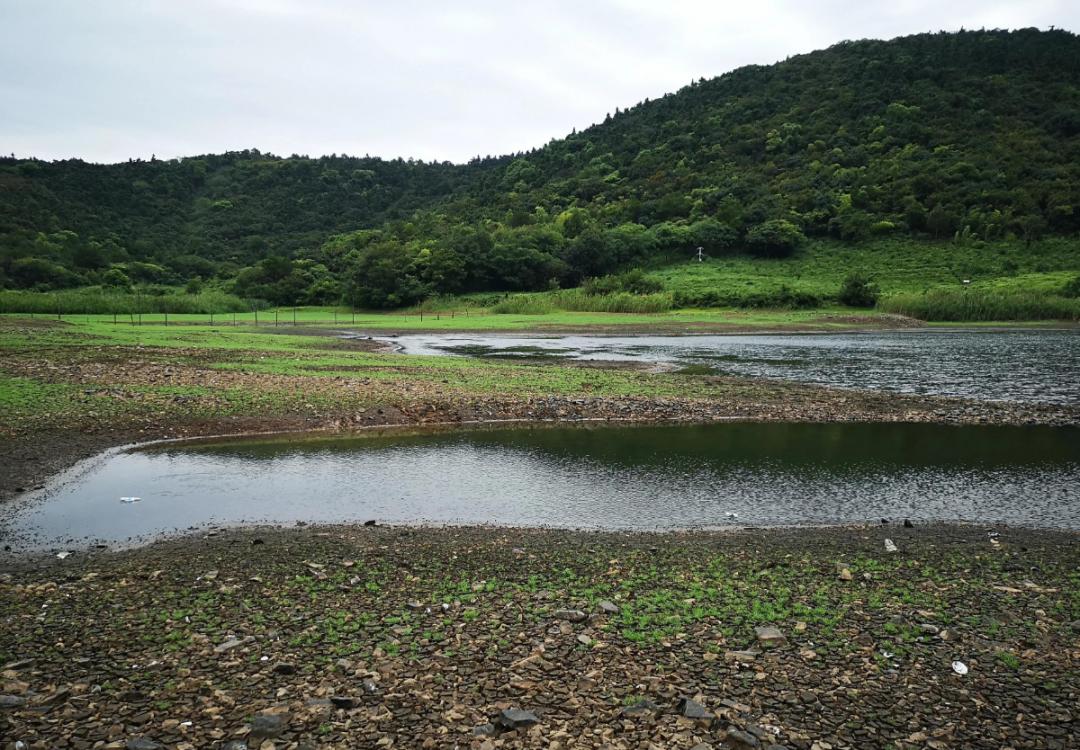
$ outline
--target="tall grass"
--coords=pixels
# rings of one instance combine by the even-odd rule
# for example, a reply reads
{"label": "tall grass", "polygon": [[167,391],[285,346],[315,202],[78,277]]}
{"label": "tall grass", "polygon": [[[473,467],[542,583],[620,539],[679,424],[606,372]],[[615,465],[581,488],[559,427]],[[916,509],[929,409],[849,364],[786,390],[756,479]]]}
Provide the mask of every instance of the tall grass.
{"label": "tall grass", "polygon": [[1042,293],[1004,292],[974,289],[938,289],[920,293],[902,293],[891,295],[878,301],[878,310],[904,315],[927,321],[971,321],[1068,320],[1080,320],[1080,299],[1071,299]]}
{"label": "tall grass", "polygon": [[95,286],[75,289],[50,292],[11,290],[0,290],[0,313],[81,314],[132,314],[145,313],[200,314],[249,311],[266,307],[265,303],[242,299],[218,290],[207,290],[194,295],[175,291],[141,294],[103,289]]}
{"label": "tall grass", "polygon": [[639,295],[626,292],[619,292],[607,294],[589,294],[580,289],[571,289],[551,293],[554,305],[564,311],[649,314],[666,312],[673,308],[673,300],[671,294],[659,293]]}
{"label": "tall grass", "polygon": [[490,308],[491,313],[502,314],[541,315],[552,313],[555,308],[549,296],[537,294],[521,294],[510,296],[500,301]]}
{"label": "tall grass", "polygon": [[673,308],[672,295],[663,293],[658,294],[638,295],[625,292],[606,294],[589,294],[579,288],[545,293],[512,295],[498,302],[490,308],[491,312],[498,314],[544,315],[557,311],[649,314],[666,312]]}

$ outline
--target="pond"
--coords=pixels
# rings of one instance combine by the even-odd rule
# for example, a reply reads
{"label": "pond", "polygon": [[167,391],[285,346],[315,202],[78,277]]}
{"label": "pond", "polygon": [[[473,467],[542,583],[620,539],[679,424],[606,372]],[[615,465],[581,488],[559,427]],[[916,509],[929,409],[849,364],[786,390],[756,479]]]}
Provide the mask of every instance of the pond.
{"label": "pond", "polygon": [[510,428],[326,438],[287,438],[161,446],[109,454],[75,475],[9,507],[0,534],[15,549],[45,549],[99,542],[123,545],[169,533],[216,525],[364,522],[513,525],[640,530],[759,525],[832,524],[889,520],[1003,522],[1032,526],[1080,529],[1080,428],[845,424],[732,423],[694,426],[618,426]]}
{"label": "pond", "polygon": [[485,356],[507,358],[536,357],[708,365],[717,373],[783,379],[844,388],[882,389],[909,394],[949,396],[985,400],[1072,405],[1080,404],[1080,330],[918,330],[904,331],[778,335],[605,336],[566,335],[546,337],[475,334],[408,334],[391,339],[403,353]]}

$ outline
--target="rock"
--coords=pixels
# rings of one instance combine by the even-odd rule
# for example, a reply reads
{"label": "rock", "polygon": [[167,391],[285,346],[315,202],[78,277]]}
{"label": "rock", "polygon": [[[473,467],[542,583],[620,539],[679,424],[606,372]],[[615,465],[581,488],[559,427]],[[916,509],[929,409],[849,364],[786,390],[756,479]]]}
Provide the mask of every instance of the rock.
{"label": "rock", "polygon": [[406,603],[406,609],[415,612],[423,611],[425,609],[425,605],[423,603],[414,600]]}
{"label": "rock", "polygon": [[248,746],[246,740],[233,740],[226,743],[222,748],[222,750],[248,750]]}
{"label": "rock", "polygon": [[126,750],[159,750],[163,746],[147,738],[142,737],[128,739],[125,745]]}
{"label": "rock", "polygon": [[760,747],[760,740],[753,735],[734,727],[729,727],[726,734],[725,744],[733,750],[748,750],[755,749]]}
{"label": "rock", "polygon": [[840,567],[838,570],[838,579],[845,581],[849,581],[853,580],[853,575],[850,569],[846,567]]}
{"label": "rock", "polygon": [[498,724],[505,729],[510,730],[532,726],[539,723],[539,718],[531,712],[515,708],[510,708],[502,711],[497,718]]}
{"label": "rock", "polygon": [[713,746],[709,744],[704,742],[700,742],[692,747],[691,750],[713,750]]}
{"label": "rock", "polygon": [[756,626],[755,631],[758,641],[761,645],[772,647],[785,645],[788,641],[779,629],[773,626]]}
{"label": "rock", "polygon": [[373,527],[377,525],[377,521],[373,519],[365,521],[363,525],[366,527]]}
{"label": "rock", "polygon": [[13,671],[18,671],[26,667],[31,666],[34,662],[33,657],[10,662],[0,667],[0,672]]}
{"label": "rock", "polygon": [[472,732],[473,736],[483,737],[497,735],[497,727],[491,723],[484,723],[486,724],[479,725],[473,728]]}
{"label": "rock", "polygon": [[898,552],[898,549],[894,542],[890,539],[886,538],[884,541],[884,547],[886,552],[893,553]]}
{"label": "rock", "polygon": [[373,681],[369,679],[365,679],[361,681],[361,685],[364,691],[370,694],[374,694],[378,692],[378,688],[377,684]]}
{"label": "rock", "polygon": [[345,696],[332,696],[330,700],[333,706],[339,709],[346,710],[352,709],[356,706],[356,702],[353,698]]}
{"label": "rock", "polygon": [[760,652],[755,650],[744,650],[740,651],[731,651],[725,652],[724,656],[726,661],[735,661],[745,663],[752,661],[758,656],[760,655]]}
{"label": "rock", "polygon": [[599,611],[604,614],[611,615],[617,614],[620,612],[620,608],[612,602],[608,600],[601,600],[597,606]]}
{"label": "rock", "polygon": [[25,704],[26,699],[20,696],[12,695],[0,695],[0,709],[6,709],[15,708]]}
{"label": "rock", "polygon": [[643,698],[632,704],[624,707],[619,711],[619,716],[639,716],[650,713],[659,713],[660,707],[651,700]]}
{"label": "rock", "polygon": [[686,718],[698,720],[707,720],[711,721],[714,717],[703,705],[689,698],[683,697],[677,705],[676,709],[680,715]]}
{"label": "rock", "polygon": [[592,638],[582,633],[577,636],[577,640],[581,645],[586,646],[591,646],[594,642]]}
{"label": "rock", "polygon": [[250,725],[251,730],[248,736],[252,739],[272,739],[277,737],[283,733],[286,729],[288,724],[287,717],[279,714],[261,714],[254,717]]}
{"label": "rock", "polygon": [[919,628],[922,633],[929,635],[937,635],[940,633],[940,629],[936,626],[932,624],[927,623],[919,624]]}
{"label": "rock", "polygon": [[903,524],[904,528],[914,528],[914,524],[908,519],[905,519]]}
{"label": "rock", "polygon": [[281,662],[277,664],[273,667],[273,672],[282,675],[293,675],[298,671],[294,664]]}
{"label": "rock", "polygon": [[1074,620],[1069,624],[1069,628],[1075,633],[1080,633],[1080,620]]}
{"label": "rock", "polygon": [[227,652],[237,647],[254,641],[254,637],[249,636],[242,638],[232,638],[214,647],[214,652],[219,654]]}
{"label": "rock", "polygon": [[580,610],[566,609],[555,610],[553,615],[556,619],[560,619],[574,623],[579,623],[585,621],[587,617],[586,613]]}

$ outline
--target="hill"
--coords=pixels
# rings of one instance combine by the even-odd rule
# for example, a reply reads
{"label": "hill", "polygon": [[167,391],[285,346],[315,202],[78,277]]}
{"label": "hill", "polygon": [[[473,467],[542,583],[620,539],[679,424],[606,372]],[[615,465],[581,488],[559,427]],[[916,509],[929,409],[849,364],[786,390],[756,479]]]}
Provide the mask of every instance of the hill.
{"label": "hill", "polygon": [[1080,38],[1070,32],[1027,30],[926,34],[885,41],[848,42],[768,66],[749,66],[608,116],[604,122],[527,153],[457,165],[347,157],[283,158],[252,152],[99,166],[77,161],[0,160],[0,283],[9,287],[44,288],[94,283],[181,282],[193,277],[226,281],[240,294],[286,304],[346,301],[366,307],[393,307],[433,294],[565,287],[630,266],[656,266],[702,247],[708,256],[790,256],[809,238],[853,244],[882,240],[939,243],[943,254],[964,246],[965,263],[983,247],[1025,247],[1045,236],[1072,238],[1080,231]]}

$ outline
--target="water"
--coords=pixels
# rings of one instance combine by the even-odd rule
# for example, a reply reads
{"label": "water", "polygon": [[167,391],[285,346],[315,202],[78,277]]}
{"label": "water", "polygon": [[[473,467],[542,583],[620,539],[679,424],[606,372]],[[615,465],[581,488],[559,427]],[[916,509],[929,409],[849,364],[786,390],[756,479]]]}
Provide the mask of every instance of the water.
{"label": "water", "polygon": [[479,334],[409,334],[392,339],[405,353],[489,356],[506,358],[543,356],[579,359],[709,365],[719,373],[783,379],[844,388],[882,389],[901,393],[961,397],[981,400],[1072,405],[1080,405],[1080,330],[947,331],[907,331],[797,335],[583,336],[521,337]]}
{"label": "water", "polygon": [[[1003,522],[1080,530],[1080,428],[1024,427],[951,427],[927,425],[727,423],[697,426],[523,428],[325,439],[251,441],[166,447],[114,454],[41,498],[16,505],[0,532],[17,549],[54,547],[98,540],[115,545],[193,527],[263,523],[380,521],[402,523],[489,524],[617,529],[664,529],[743,525],[831,524],[896,519]],[[131,495],[143,498],[137,503],[120,502]]]}

